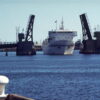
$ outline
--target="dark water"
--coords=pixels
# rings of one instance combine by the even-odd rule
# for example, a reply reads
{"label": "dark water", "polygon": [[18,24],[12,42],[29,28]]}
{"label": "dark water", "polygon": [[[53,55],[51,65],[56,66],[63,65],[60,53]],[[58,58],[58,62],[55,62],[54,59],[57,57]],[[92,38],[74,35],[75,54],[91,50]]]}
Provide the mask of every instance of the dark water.
{"label": "dark water", "polygon": [[76,51],[75,50],[74,55],[66,56],[53,56],[43,55],[42,52],[38,52],[36,56],[26,57],[28,56],[21,57],[15,56],[15,53],[10,53],[8,57],[4,56],[4,53],[0,53],[0,74],[2,74],[8,76],[10,80],[10,82],[7,86],[6,93],[13,93],[17,94],[36,99],[37,100],[100,100],[100,55],[83,55],[78,53],[78,51]]}

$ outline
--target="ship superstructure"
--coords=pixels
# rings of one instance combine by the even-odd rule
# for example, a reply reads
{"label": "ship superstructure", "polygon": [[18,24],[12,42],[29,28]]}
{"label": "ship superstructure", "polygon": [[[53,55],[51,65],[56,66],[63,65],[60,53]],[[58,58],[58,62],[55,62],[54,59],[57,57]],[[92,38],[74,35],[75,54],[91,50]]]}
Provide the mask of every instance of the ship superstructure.
{"label": "ship superstructure", "polygon": [[75,32],[77,31],[69,31],[64,29],[63,21],[62,20],[61,26],[59,30],[50,31],[48,32],[49,36],[48,38],[43,41],[42,49],[43,49],[44,54],[53,55],[60,55],[73,54],[73,52],[75,44],[73,42],[73,37],[75,37],[77,33]]}

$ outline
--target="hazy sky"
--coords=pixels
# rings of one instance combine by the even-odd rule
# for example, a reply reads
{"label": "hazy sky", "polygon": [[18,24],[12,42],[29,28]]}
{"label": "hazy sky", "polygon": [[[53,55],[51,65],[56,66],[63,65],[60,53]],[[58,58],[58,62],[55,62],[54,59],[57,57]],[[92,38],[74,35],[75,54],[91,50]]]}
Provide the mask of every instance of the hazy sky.
{"label": "hazy sky", "polygon": [[92,30],[93,30],[94,27],[100,23],[100,0],[0,0],[0,41],[9,41],[7,42],[15,41],[16,39],[16,26],[20,26],[20,33],[24,27],[24,30],[27,30],[26,29],[28,18],[30,14],[34,14],[35,16],[35,20],[33,34],[34,41],[39,41],[39,42],[45,39],[48,35],[48,31],[56,28],[55,21],[56,20],[58,21],[58,25],[59,27],[62,18],[63,16],[65,29],[77,31],[78,36],[76,37],[79,38],[80,38],[82,33],[80,19],[79,20],[79,15],[83,13],[87,13]]}

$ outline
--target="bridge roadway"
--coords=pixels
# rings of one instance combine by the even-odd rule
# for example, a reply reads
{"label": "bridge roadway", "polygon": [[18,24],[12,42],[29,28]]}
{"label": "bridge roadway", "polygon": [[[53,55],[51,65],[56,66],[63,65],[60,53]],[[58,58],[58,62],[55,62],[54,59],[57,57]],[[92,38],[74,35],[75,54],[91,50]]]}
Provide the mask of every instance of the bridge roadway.
{"label": "bridge roadway", "polygon": [[[7,50],[10,51],[16,51],[17,45],[17,43],[13,42],[3,42],[5,43],[1,43],[0,46],[0,50],[3,51]],[[35,45],[36,52],[37,51],[41,51],[42,49],[41,45]]]}
{"label": "bridge roadway", "polygon": [[12,43],[4,42],[6,43],[1,43],[0,45],[0,49],[13,48],[17,47],[17,43]]}

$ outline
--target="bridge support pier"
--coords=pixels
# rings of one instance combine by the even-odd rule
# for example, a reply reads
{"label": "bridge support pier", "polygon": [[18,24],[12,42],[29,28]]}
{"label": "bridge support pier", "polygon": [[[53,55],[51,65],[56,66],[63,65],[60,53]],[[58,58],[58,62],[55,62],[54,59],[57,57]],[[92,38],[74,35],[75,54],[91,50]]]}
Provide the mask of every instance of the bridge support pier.
{"label": "bridge support pier", "polygon": [[35,49],[33,47],[33,42],[31,41],[27,41],[29,42],[25,41],[23,42],[18,42],[17,45],[16,55],[18,56],[27,55],[35,55],[36,53]]}

